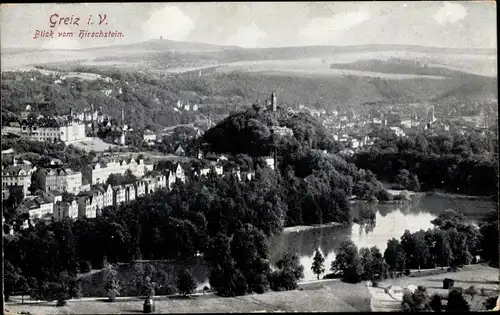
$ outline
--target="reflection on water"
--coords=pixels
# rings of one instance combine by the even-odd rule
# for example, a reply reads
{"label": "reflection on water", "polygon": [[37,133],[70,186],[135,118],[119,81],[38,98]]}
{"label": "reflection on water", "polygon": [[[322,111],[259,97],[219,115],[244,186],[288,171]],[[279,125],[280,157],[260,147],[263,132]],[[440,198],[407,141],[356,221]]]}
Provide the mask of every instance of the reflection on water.
{"label": "reflection on water", "polygon": [[[495,209],[495,203],[485,200],[463,200],[446,197],[416,195],[412,197],[412,202],[403,205],[389,204],[376,204],[370,205],[376,213],[375,224],[368,224],[360,225],[355,223],[348,227],[328,227],[281,234],[271,239],[271,261],[276,262],[284,251],[297,252],[304,267],[304,280],[312,280],[316,279],[311,269],[312,262],[315,250],[319,248],[325,258],[325,268],[329,274],[330,266],[335,257],[335,253],[343,240],[351,239],[359,248],[364,247],[378,246],[382,253],[386,250],[387,241],[391,238],[399,239],[406,229],[413,232],[422,229],[426,230],[432,227],[431,220],[447,209],[453,208],[466,214],[472,222],[479,217],[479,214]],[[352,204],[354,215],[360,208],[368,205]]]}
{"label": "reflection on water", "polygon": [[[422,229],[426,230],[432,227],[431,220],[447,209],[453,208],[466,214],[470,221],[474,222],[482,214],[495,209],[496,205],[492,201],[484,200],[467,200],[438,196],[425,196],[417,195],[412,197],[412,202],[403,205],[389,204],[377,204],[369,205],[376,213],[375,224],[354,224],[345,227],[333,226],[287,233],[283,233],[274,237],[270,241],[270,259],[272,263],[276,262],[285,251],[294,252],[299,254],[301,264],[304,266],[304,280],[315,280],[316,278],[311,269],[314,254],[318,247],[325,258],[325,268],[328,273],[336,251],[344,240],[352,240],[359,248],[377,246],[383,254],[386,248],[387,241],[391,238],[399,239],[406,229],[413,232]],[[356,214],[360,207],[368,205],[352,204],[353,213]],[[209,283],[205,276],[205,280],[199,282]]]}

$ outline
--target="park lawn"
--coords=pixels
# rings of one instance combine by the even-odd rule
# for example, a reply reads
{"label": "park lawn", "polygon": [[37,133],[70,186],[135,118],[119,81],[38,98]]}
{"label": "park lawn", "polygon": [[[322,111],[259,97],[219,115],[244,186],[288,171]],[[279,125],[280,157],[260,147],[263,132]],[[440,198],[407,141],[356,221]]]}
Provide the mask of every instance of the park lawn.
{"label": "park lawn", "polygon": [[[225,298],[214,296],[205,296],[201,295],[191,299],[185,299],[177,297],[169,297],[161,296],[155,297],[156,313],[219,313],[230,312],[287,311],[291,312],[296,311],[308,312],[313,311],[354,312],[370,310],[370,294],[365,284],[348,284],[333,280],[318,288],[280,292],[268,292],[264,294],[255,294],[231,298]],[[50,314],[56,314],[135,313],[142,313],[143,299],[131,297],[132,298],[119,298],[111,304],[102,298],[91,300],[70,300],[65,307],[55,307],[55,302],[31,303],[27,304],[11,303],[7,304],[7,309],[11,312],[28,312],[39,315]]]}
{"label": "park lawn", "polygon": [[416,286],[421,285],[426,286],[429,295],[438,294],[446,296],[449,290],[443,289],[443,279],[448,278],[455,280],[454,287],[461,287],[464,291],[471,286],[475,286],[476,290],[485,289],[487,296],[476,296],[471,302],[471,298],[465,295],[467,300],[471,306],[471,310],[482,310],[484,300],[489,296],[493,295],[498,296],[499,284],[498,280],[499,276],[499,269],[490,267],[482,264],[476,265],[469,265],[457,272],[447,272],[440,274],[431,275],[419,277],[405,277],[397,279],[390,279],[380,282],[379,287],[398,286],[404,289],[410,285]]}

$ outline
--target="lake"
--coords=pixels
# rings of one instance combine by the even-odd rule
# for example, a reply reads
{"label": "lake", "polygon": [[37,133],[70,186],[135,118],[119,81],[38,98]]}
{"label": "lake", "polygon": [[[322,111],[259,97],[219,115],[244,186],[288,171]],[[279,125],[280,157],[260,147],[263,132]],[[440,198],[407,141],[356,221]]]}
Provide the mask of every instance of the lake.
{"label": "lake", "polygon": [[[393,237],[399,240],[406,229],[414,232],[422,229],[426,230],[433,227],[430,221],[446,210],[453,209],[464,213],[470,223],[475,224],[483,214],[496,209],[496,203],[488,199],[471,199],[458,196],[451,196],[416,194],[411,196],[411,202],[402,205],[392,204],[352,204],[353,213],[356,214],[359,208],[365,206],[373,207],[376,212],[375,226],[361,225],[354,223],[350,226],[332,226],[302,230],[297,232],[284,232],[270,239],[270,259],[272,264],[276,262],[284,252],[290,251],[297,253],[304,268],[304,277],[301,281],[317,280],[311,269],[314,253],[319,248],[325,258],[325,265],[326,273],[330,273],[329,268],[342,241],[351,239],[359,248],[364,247],[378,246],[382,253],[386,250],[387,241]],[[194,272],[195,276],[199,282],[199,289],[209,285],[207,269],[196,266]]]}

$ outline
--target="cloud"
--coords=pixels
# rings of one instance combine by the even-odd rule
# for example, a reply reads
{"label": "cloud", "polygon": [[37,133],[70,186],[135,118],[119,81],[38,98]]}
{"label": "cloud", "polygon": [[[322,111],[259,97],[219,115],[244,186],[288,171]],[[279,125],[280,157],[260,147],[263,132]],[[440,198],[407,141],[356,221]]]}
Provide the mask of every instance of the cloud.
{"label": "cloud", "polygon": [[330,17],[319,17],[310,19],[305,26],[299,32],[299,37],[301,37],[312,44],[332,44],[331,41],[336,39],[352,28],[370,19],[370,14],[364,10],[358,10],[358,11],[338,13]]}
{"label": "cloud", "polygon": [[433,15],[434,19],[440,24],[454,24],[459,21],[465,18],[467,14],[467,10],[464,6],[460,5],[462,4],[445,2],[441,8]]}
{"label": "cloud", "polygon": [[267,37],[266,33],[259,28],[255,23],[253,23],[244,27],[240,27],[236,33],[225,40],[225,45],[234,45],[247,48],[253,48],[258,47],[260,41]]}
{"label": "cloud", "polygon": [[143,24],[143,32],[146,39],[158,39],[161,37],[172,40],[185,40],[194,28],[195,24],[192,19],[185,14],[177,6],[168,5],[163,8],[154,12],[149,19]]}

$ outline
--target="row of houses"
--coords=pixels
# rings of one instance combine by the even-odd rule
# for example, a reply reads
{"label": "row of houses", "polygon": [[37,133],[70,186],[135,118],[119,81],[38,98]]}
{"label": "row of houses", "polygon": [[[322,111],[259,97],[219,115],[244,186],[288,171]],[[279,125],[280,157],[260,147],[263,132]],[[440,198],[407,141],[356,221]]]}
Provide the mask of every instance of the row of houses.
{"label": "row of houses", "polygon": [[158,190],[167,188],[172,189],[174,183],[178,180],[185,182],[186,178],[182,168],[179,164],[175,171],[168,172],[168,176],[158,173],[149,175],[133,183],[120,185],[100,184],[92,185],[88,191],[82,191],[76,195],[67,195],[70,196],[63,201],[62,194],[56,191],[44,192],[46,191],[40,191],[24,200],[17,209],[19,214],[28,213],[30,220],[52,217],[57,220],[65,218],[75,219],[79,217],[94,218],[100,215],[103,208],[110,206],[119,206],[123,204],[131,202],[145,195],[153,193]]}

